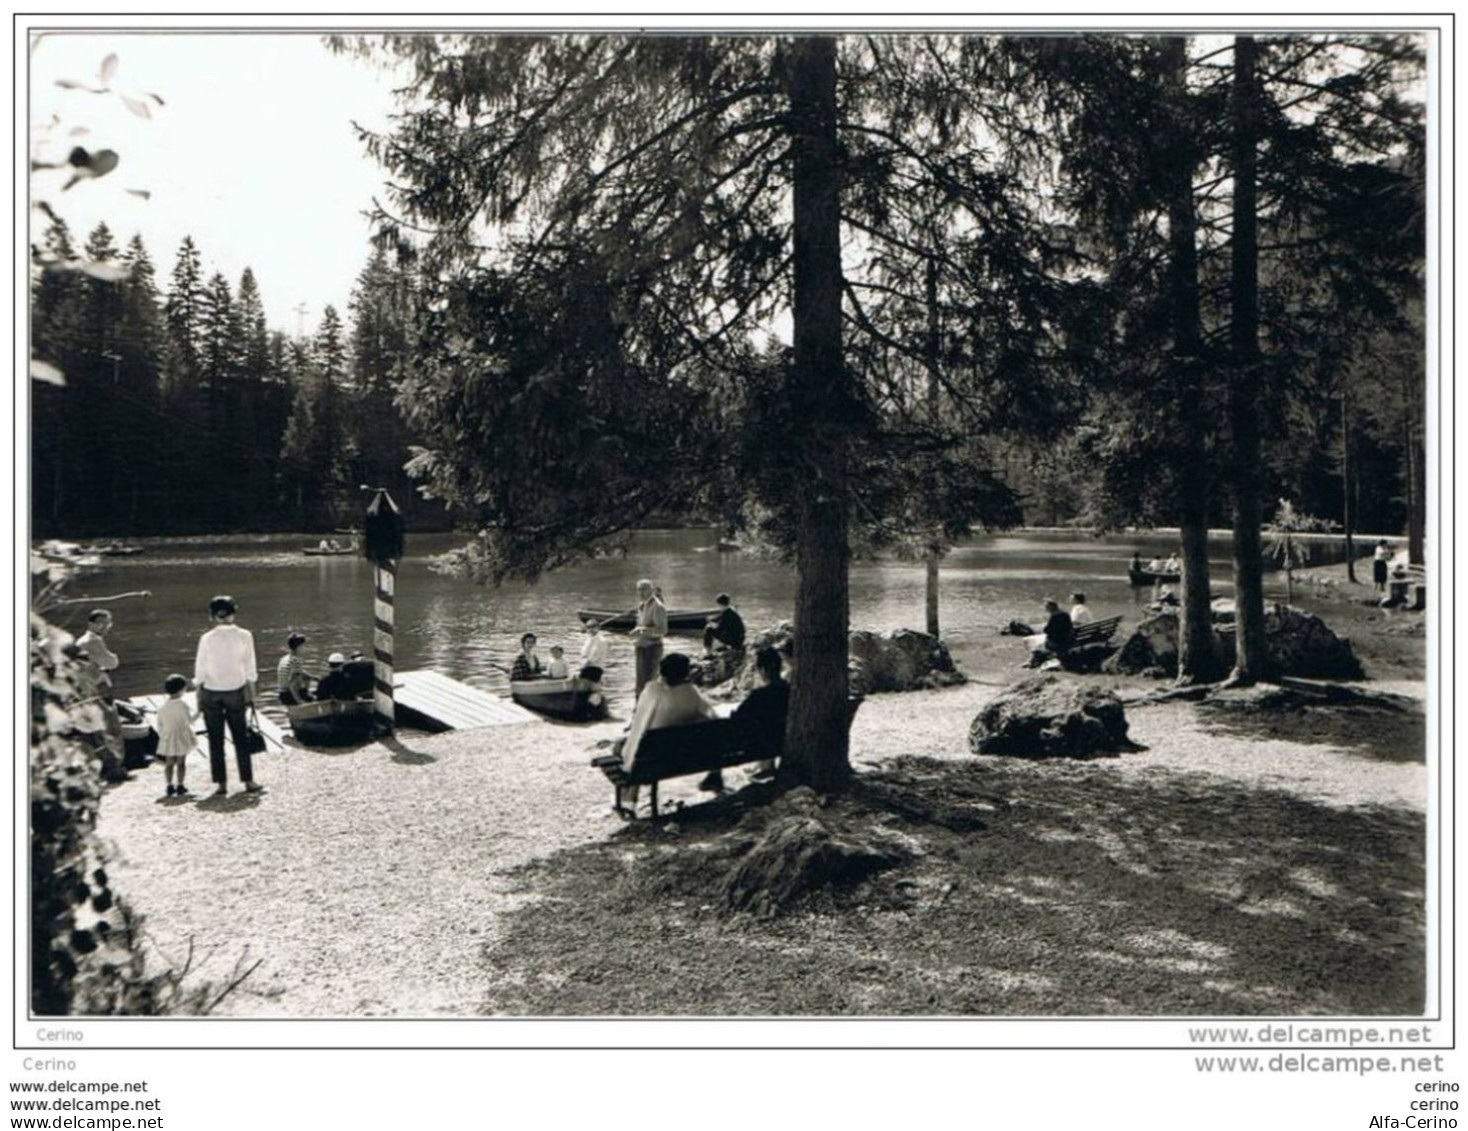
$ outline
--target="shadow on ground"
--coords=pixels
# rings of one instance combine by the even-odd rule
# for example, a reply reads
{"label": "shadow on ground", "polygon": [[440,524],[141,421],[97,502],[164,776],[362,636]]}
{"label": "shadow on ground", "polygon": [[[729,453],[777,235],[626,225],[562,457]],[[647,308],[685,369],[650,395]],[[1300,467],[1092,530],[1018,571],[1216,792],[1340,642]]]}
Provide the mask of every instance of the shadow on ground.
{"label": "shadow on ground", "polygon": [[1210,698],[1198,703],[1198,720],[1206,727],[1239,737],[1331,745],[1356,756],[1385,762],[1426,763],[1427,719],[1421,704],[1405,697],[1347,687],[1285,686],[1267,691],[1264,698],[1237,700]]}
{"label": "shadow on ground", "polygon": [[514,910],[501,919],[498,940],[485,954],[486,1013],[555,1015],[1070,1015],[1409,1014],[1421,1012],[1424,992],[1424,829],[1421,814],[1382,807],[1332,808],[1282,792],[1181,773],[1122,774],[1113,763],[1023,763],[1002,758],[957,763],[904,758],[862,778],[824,814],[848,830],[873,829],[910,838],[918,853],[907,862],[843,891],[818,893],[783,917],[763,920],[722,910],[723,881],[753,841],[740,811],[761,796],[746,792],[681,812],[662,825],[638,822],[599,842],[563,852],[512,874]]}

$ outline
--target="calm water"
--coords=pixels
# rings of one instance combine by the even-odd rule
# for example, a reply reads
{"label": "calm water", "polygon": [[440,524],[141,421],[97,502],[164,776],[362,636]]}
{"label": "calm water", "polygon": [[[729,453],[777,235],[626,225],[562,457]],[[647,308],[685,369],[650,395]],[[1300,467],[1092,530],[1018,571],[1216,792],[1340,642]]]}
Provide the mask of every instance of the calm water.
{"label": "calm water", "polygon": [[[431,572],[428,558],[460,543],[459,535],[412,535],[398,576],[396,658],[400,669],[431,668],[479,687],[505,692],[505,677],[489,663],[510,664],[522,631],[536,631],[543,660],[552,643],[562,643],[573,662],[583,639],[574,612],[579,607],[629,608],[637,578],[649,577],[662,587],[669,607],[705,608],[721,590],[730,593],[753,631],[791,617],[795,584],[794,569],[746,553],[712,551],[715,533],[702,529],[640,532],[628,557],[594,561],[547,575],[537,584],[488,589]],[[123,661],[114,681],[121,696],[158,691],[170,671],[191,675],[197,636],[208,627],[207,603],[214,594],[231,593],[240,604],[240,623],[254,632],[264,687],[274,686],[274,668],[290,631],[306,633],[308,663],[318,671],[331,651],[371,653],[372,568],[359,557],[314,558],[299,553],[319,535],[140,540],[145,554],[111,560],[73,585],[74,596],[148,589],[151,597],[117,602],[110,644]],[[1125,566],[1134,547],[1146,557],[1176,548],[1166,535],[1119,535],[1096,539],[1068,532],[1027,532],[979,539],[953,550],[942,566],[941,612],[943,632],[962,666],[976,678],[997,678],[1021,659],[1019,643],[996,632],[1012,618],[1038,622],[1042,598],[1053,595],[1066,606],[1071,591],[1082,590],[1098,618],[1119,613],[1133,624],[1151,592],[1128,585]],[[924,627],[924,574],[921,564],[886,560],[852,566],[852,626],[882,630]],[[613,692],[630,689],[631,648],[613,633],[606,683]],[[1229,593],[1227,540],[1213,546],[1215,592]],[[80,633],[86,606],[67,606],[61,624]],[[689,651],[700,647],[696,637],[686,637],[681,639]]]}

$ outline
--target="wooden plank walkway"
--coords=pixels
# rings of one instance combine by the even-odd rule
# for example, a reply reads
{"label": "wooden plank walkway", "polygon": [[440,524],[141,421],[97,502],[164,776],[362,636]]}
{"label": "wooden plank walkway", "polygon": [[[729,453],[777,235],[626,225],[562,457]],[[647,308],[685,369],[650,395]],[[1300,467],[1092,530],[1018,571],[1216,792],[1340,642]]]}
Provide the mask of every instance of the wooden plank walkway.
{"label": "wooden plank walkway", "polygon": [[431,670],[399,671],[394,673],[394,697],[398,707],[422,716],[445,728],[459,730],[499,725],[510,725],[538,720],[539,716],[505,698],[473,687]]}
{"label": "wooden plank walkway", "polygon": [[[266,741],[266,753],[281,753],[284,748],[285,733],[279,723],[260,704],[257,708],[259,728]],[[162,693],[135,697],[124,701],[153,715],[169,697]],[[195,719],[193,725],[197,734],[195,751],[208,760],[208,743],[203,731],[203,721],[201,717]],[[188,690],[182,697],[191,712],[197,711],[196,694]],[[225,729],[226,757],[233,763],[233,745],[227,725]]]}

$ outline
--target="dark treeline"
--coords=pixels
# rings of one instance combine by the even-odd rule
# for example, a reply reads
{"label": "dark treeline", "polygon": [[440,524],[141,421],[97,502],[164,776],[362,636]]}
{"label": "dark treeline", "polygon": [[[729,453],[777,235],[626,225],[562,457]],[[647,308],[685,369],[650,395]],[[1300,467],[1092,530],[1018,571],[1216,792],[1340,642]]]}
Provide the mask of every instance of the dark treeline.
{"label": "dark treeline", "polygon": [[412,331],[414,291],[410,276],[375,251],[354,287],[347,322],[329,305],[314,335],[300,340],[267,328],[259,284],[248,267],[234,286],[218,271],[207,277],[203,257],[191,238],[183,239],[166,286],[161,288],[151,254],[137,235],[122,249],[103,223],[80,246],[58,217],[33,255],[45,269],[34,274],[31,329],[33,353],[61,370],[65,385],[32,382],[32,521],[36,536],[131,535],[225,531],[318,530],[357,524],[365,501],[360,485],[387,486],[412,522],[442,526],[445,511],[418,498],[403,470],[410,442],[394,400]]}

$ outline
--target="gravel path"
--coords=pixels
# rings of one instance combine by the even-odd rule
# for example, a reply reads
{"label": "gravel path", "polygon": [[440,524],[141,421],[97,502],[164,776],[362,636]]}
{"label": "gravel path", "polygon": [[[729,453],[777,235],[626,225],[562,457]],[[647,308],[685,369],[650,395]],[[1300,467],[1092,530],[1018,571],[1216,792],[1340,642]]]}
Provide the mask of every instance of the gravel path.
{"label": "gravel path", "polygon": [[[610,787],[588,764],[596,742],[618,734],[620,721],[580,727],[541,722],[403,739],[341,752],[299,749],[257,760],[262,795],[208,799],[207,765],[192,759],[189,771],[197,800],[163,799],[161,768],[151,767],[110,791],[102,809],[101,834],[115,845],[115,885],[145,917],[144,930],[157,969],[181,966],[193,940],[191,978],[227,982],[238,963],[262,965],[216,1012],[220,1015],[342,1017],[475,1015],[484,999],[481,960],[503,914],[524,902],[506,873],[557,850],[604,837],[621,823],[610,811]],[[1184,774],[1286,790],[1328,805],[1382,804],[1422,810],[1427,798],[1427,768],[1420,763],[1378,760],[1344,746],[1231,735],[1203,720],[1192,703],[1129,709],[1133,737],[1150,749],[1112,763],[1121,774]],[[977,683],[944,691],[871,697],[853,729],[853,760],[863,769],[896,752],[966,758],[968,724],[995,686]],[[695,778],[670,783],[665,796],[692,798]]]}

